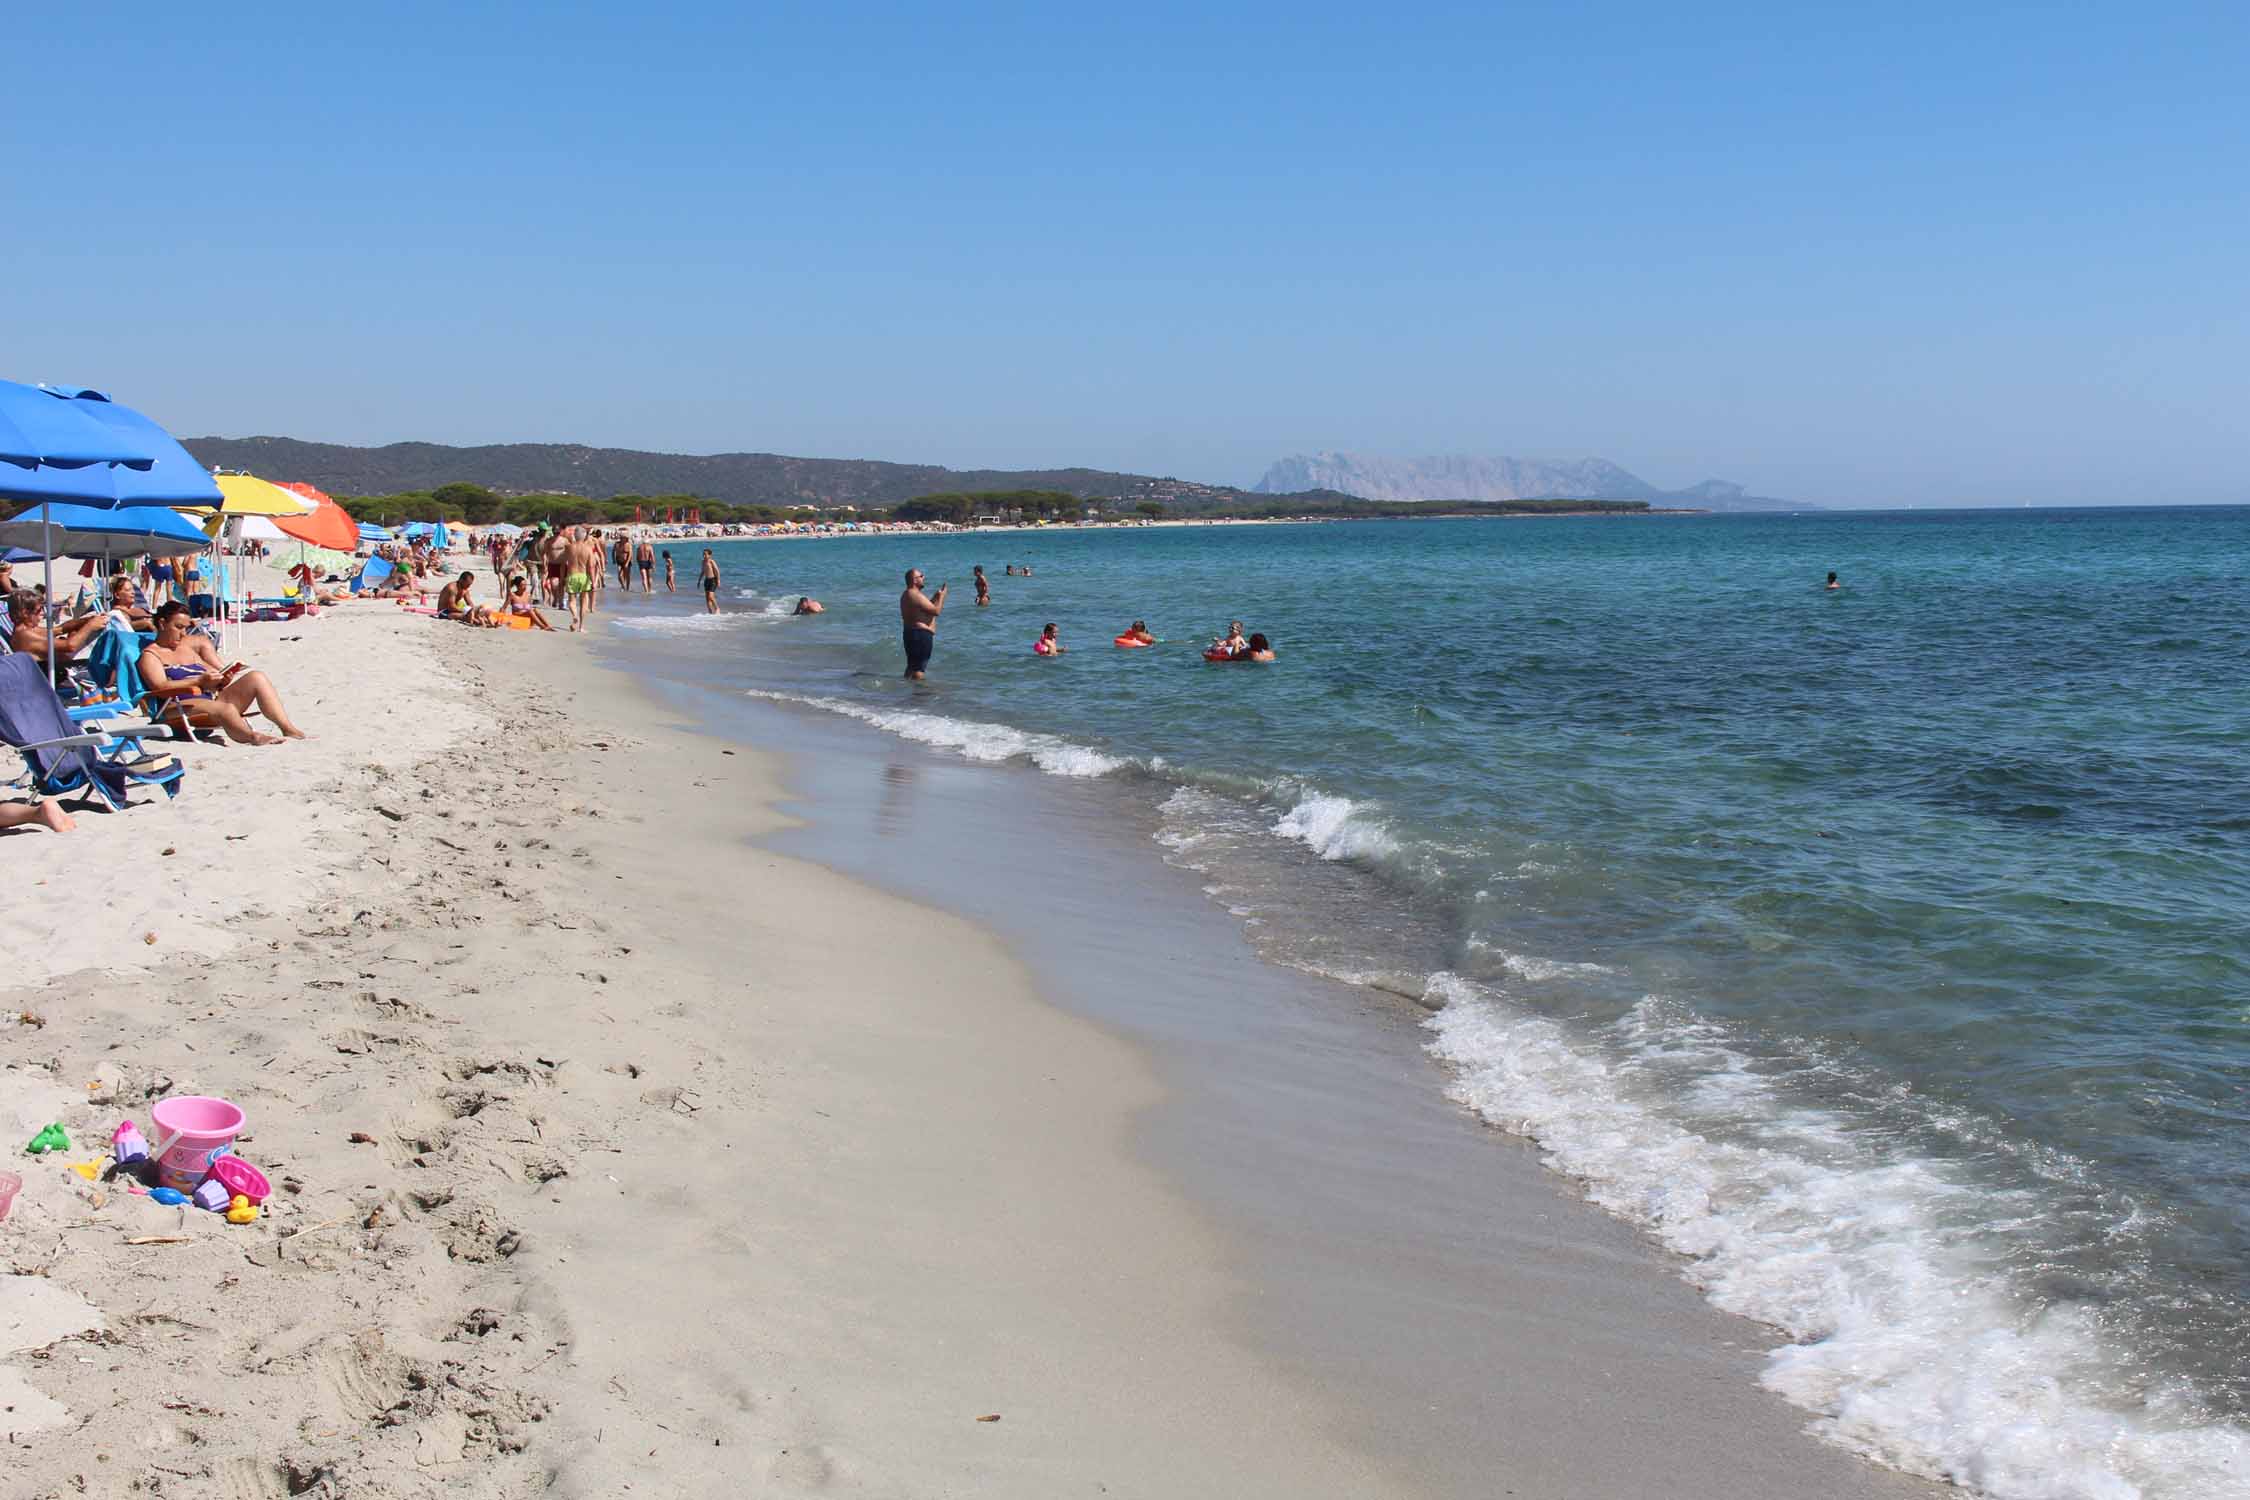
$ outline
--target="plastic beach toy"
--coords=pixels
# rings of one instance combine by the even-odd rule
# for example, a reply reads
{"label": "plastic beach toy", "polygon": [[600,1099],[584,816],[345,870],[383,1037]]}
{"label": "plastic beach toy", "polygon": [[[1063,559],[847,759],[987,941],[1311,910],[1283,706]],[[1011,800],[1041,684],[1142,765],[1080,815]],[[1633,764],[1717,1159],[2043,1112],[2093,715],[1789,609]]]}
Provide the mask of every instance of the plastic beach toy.
{"label": "plastic beach toy", "polygon": [[244,1196],[238,1194],[233,1197],[224,1215],[228,1222],[235,1224],[246,1224],[254,1222],[259,1216],[260,1210]]}
{"label": "plastic beach toy", "polygon": [[159,1186],[148,1190],[148,1196],[158,1203],[168,1206],[180,1206],[190,1202],[188,1195],[172,1188]]}
{"label": "plastic beach toy", "polygon": [[247,1200],[252,1206],[261,1205],[271,1193],[270,1182],[260,1170],[230,1151],[227,1155],[213,1157],[208,1176],[224,1186],[231,1197]]}
{"label": "plastic beach toy", "polygon": [[19,1174],[0,1170],[0,1220],[4,1220],[7,1216],[14,1200],[21,1187],[22,1180]]}
{"label": "plastic beach toy", "polygon": [[196,1187],[190,1196],[196,1206],[209,1211],[222,1211],[229,1206],[230,1196],[224,1184],[212,1179],[207,1179]]}
{"label": "plastic beach toy", "polygon": [[70,1148],[67,1136],[59,1123],[53,1123],[38,1132],[24,1148],[27,1154],[41,1154],[54,1151],[66,1151]]}
{"label": "plastic beach toy", "polygon": [[229,1147],[246,1122],[242,1110],[227,1100],[206,1096],[175,1096],[158,1101],[151,1109],[159,1142],[153,1149],[160,1183],[184,1193],[192,1191],[208,1174],[213,1156]]}
{"label": "plastic beach toy", "polygon": [[147,1160],[149,1154],[147,1143],[131,1120],[120,1123],[113,1134],[112,1153],[118,1166],[122,1168]]}

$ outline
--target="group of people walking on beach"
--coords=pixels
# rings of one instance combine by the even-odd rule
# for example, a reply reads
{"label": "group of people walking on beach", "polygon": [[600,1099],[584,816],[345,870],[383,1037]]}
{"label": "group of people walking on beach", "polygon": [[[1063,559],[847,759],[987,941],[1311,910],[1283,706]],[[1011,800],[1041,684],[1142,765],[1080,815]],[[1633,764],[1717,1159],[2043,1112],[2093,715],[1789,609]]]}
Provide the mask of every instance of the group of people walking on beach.
{"label": "group of people walking on beach", "polygon": [[[511,606],[519,596],[528,608],[535,578],[547,606],[568,611],[571,632],[585,631],[613,570],[620,593],[632,593],[636,572],[641,594],[654,594],[656,569],[661,561],[664,591],[677,593],[678,566],[670,548],[658,550],[645,532],[634,538],[619,528],[606,542],[601,527],[540,525],[523,533],[511,543],[506,534],[494,533],[486,542],[491,568]],[[712,548],[703,548],[698,578],[706,612],[717,614],[721,572]],[[553,628],[533,610],[538,628]]]}

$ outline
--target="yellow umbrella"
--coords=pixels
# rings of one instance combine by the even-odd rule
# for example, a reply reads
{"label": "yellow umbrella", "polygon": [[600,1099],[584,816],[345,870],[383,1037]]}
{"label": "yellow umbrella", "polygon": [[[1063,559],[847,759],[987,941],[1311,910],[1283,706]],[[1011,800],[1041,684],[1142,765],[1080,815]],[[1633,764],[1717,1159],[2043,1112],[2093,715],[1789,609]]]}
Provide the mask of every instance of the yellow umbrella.
{"label": "yellow umbrella", "polygon": [[214,476],[224,498],[217,512],[224,515],[299,516],[308,514],[316,508],[316,504],[303,496],[251,475],[222,473]]}

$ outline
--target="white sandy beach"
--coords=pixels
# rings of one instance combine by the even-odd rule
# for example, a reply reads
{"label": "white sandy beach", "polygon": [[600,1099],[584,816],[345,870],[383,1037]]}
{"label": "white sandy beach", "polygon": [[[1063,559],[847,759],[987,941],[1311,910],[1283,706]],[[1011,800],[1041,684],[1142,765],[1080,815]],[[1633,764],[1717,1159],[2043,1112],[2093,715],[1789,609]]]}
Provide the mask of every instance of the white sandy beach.
{"label": "white sandy beach", "polygon": [[[639,702],[541,685],[583,663],[567,637],[457,631],[371,603],[253,634],[244,656],[269,669],[317,741],[265,750],[189,746],[190,786],[177,801],[4,840],[21,891],[8,912],[9,1016],[7,1123],[23,1137],[59,1118],[79,1159],[162,1090],[223,1093],[250,1114],[242,1150],[285,1190],[252,1227],[83,1182],[54,1158],[24,1159],[25,1190],[5,1227],[13,1374],[34,1392],[9,1404],[10,1464],[35,1493],[431,1493],[820,1491],[1051,1494],[1111,1474],[1145,1492],[1390,1493],[1395,1488],[1329,1437],[1299,1397],[1215,1331],[1226,1284],[1206,1235],[1121,1145],[1125,1121],[1153,1092],[1128,1049],[1040,1004],[997,946],[966,925],[738,845],[768,817],[771,782],[759,761],[634,720]],[[513,732],[477,711],[518,703]]]}
{"label": "white sandy beach", "polygon": [[[316,741],[258,750],[187,745],[188,789],[117,815],[81,814],[75,833],[0,835],[10,872],[1,1123],[21,1140],[60,1120],[80,1161],[165,1091],[224,1094],[249,1113],[242,1149],[280,1188],[266,1218],[244,1227],[79,1179],[58,1157],[17,1158],[25,1190],[1,1230],[0,1383],[12,1493],[31,1495],[1055,1494],[1358,1496],[1457,1493],[1351,1433],[1349,1384],[1264,1355],[1239,1333],[1256,1274],[1130,1140],[1163,1093],[1134,1047],[1046,1003],[1000,942],[968,923],[747,844],[776,825],[777,762],[669,724],[625,677],[594,668],[571,636],[469,631],[368,602],[250,631],[242,656],[270,672]],[[1826,1493],[1918,1493],[1806,1440],[1739,1488],[1673,1472],[1658,1412],[1619,1410],[1635,1494],[1794,1494],[1772,1476],[1803,1472]],[[1605,1343],[1576,1354],[1557,1348],[1492,1350],[1511,1381],[1598,1418]],[[1576,1496],[1565,1452],[1492,1491]]]}

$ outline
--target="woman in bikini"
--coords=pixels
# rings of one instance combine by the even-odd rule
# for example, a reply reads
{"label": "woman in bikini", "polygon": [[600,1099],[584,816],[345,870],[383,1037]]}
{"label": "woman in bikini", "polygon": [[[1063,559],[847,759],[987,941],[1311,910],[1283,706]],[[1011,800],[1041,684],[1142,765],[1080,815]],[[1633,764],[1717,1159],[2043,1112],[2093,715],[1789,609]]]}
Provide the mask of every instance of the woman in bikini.
{"label": "woman in bikini", "polygon": [[[238,744],[273,745],[284,737],[301,739],[309,737],[288,717],[273,686],[262,672],[254,670],[231,672],[222,669],[207,637],[190,634],[188,608],[176,600],[159,608],[155,616],[157,640],[142,651],[139,667],[148,694],[159,701],[158,719],[179,729],[220,729]],[[278,736],[261,734],[250,727],[245,711],[254,705],[282,734]]]}
{"label": "woman in bikini", "polygon": [[536,629],[552,632],[553,628],[544,615],[532,602],[528,579],[520,573],[510,579],[505,609],[508,614],[528,619]]}

